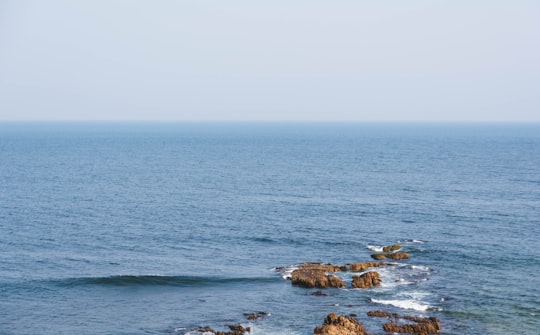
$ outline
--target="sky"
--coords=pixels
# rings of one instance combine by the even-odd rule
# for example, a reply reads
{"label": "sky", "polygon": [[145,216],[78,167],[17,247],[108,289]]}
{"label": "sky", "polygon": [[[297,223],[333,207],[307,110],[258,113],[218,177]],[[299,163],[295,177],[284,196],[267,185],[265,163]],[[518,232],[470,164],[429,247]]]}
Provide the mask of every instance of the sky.
{"label": "sky", "polygon": [[151,1],[129,0],[0,0],[0,120],[186,120],[315,121],[540,122],[540,1],[534,0],[439,0],[326,0],[212,0],[167,0]]}

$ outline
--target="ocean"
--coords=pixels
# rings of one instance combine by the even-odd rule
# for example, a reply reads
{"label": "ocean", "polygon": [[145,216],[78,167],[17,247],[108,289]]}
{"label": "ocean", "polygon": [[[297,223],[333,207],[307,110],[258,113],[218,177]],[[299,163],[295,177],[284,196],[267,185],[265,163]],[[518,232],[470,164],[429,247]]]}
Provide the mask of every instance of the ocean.
{"label": "ocean", "polygon": [[[384,334],[381,319],[366,316],[369,310],[439,318],[443,334],[538,334],[540,311],[540,124],[348,123],[159,122],[1,122],[0,127],[0,334],[197,334],[198,326],[224,330],[231,324],[250,326],[254,335],[282,334],[307,335],[331,312],[357,316],[371,334]],[[367,261],[384,245],[399,243],[411,259],[395,261],[395,265],[378,269],[383,285],[370,289],[334,288],[318,290],[292,286],[285,273],[303,262],[342,264]],[[258,320],[247,320],[243,313],[268,313]],[[337,273],[350,284],[351,273]]]}

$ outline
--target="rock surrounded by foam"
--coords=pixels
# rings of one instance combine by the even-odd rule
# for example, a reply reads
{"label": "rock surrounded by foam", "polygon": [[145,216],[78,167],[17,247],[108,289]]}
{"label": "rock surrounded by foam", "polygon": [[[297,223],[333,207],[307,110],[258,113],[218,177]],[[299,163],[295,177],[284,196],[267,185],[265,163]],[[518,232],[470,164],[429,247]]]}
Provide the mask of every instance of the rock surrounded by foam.
{"label": "rock surrounded by foam", "polygon": [[359,321],[354,318],[350,316],[345,316],[334,313],[330,313],[325,319],[322,325],[317,326],[314,330],[313,334],[322,335],[367,335],[364,327]]}
{"label": "rock surrounded by foam", "polygon": [[397,244],[395,244],[393,245],[384,246],[383,248],[383,252],[387,253],[391,252],[395,252],[401,249],[402,248],[401,245]]}
{"label": "rock surrounded by foam", "polygon": [[[394,264],[379,262],[360,262],[358,263],[352,263],[340,266],[331,264],[309,263],[304,263],[300,265],[285,278],[291,280],[293,285],[300,286],[306,288],[342,288],[347,286],[343,279],[333,274],[336,272],[344,272],[348,271],[355,272],[361,272],[371,268],[394,265]],[[353,287],[370,287],[380,285],[380,277],[375,280],[371,280],[372,284],[371,286],[367,285],[357,284],[358,286],[353,285]],[[282,271],[286,268],[276,268],[277,271]],[[374,275],[366,275],[370,277]]]}

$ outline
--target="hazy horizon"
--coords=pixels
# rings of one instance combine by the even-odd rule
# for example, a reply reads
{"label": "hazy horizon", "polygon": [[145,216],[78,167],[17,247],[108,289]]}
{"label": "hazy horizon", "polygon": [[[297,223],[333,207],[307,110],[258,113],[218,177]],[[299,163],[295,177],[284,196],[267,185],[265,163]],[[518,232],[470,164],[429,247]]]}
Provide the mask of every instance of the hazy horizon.
{"label": "hazy horizon", "polygon": [[69,1],[0,1],[0,121],[197,121],[326,122],[451,122],[512,123],[540,122],[540,3],[535,1],[395,1],[381,2],[344,0],[332,2],[302,0],[262,2],[239,1]]}

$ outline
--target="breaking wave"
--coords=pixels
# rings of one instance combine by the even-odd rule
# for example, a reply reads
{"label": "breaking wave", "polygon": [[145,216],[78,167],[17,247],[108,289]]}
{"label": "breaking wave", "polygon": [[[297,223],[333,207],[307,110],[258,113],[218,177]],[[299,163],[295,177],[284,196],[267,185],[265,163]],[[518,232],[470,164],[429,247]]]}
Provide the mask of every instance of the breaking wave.
{"label": "breaking wave", "polygon": [[414,310],[419,311],[426,311],[433,308],[432,306],[422,302],[413,299],[401,300],[391,300],[375,299],[371,299],[371,302],[381,304],[387,305],[391,305],[398,308]]}

